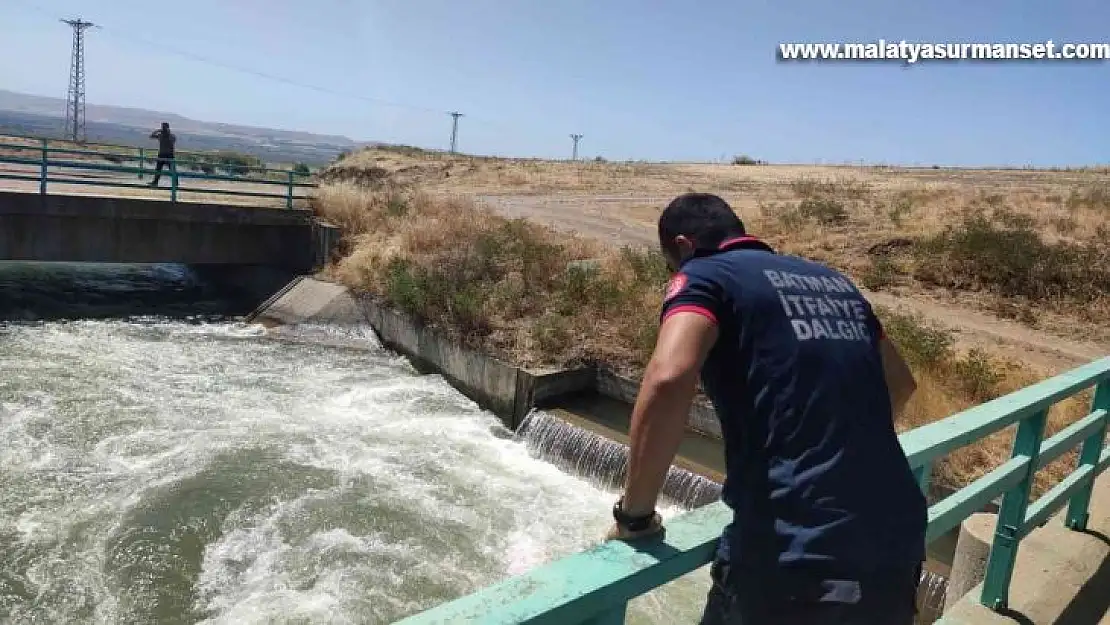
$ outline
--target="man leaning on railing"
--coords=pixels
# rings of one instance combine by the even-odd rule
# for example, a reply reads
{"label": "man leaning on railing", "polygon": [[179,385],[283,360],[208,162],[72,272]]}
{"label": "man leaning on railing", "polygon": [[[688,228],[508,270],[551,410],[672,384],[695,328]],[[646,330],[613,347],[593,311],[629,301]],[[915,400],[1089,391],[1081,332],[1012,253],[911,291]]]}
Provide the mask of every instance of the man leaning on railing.
{"label": "man leaning on railing", "polygon": [[915,389],[915,380],[858,288],[837,271],[797,257],[777,254],[767,244],[746,234],[743,224],[725,201],[715,195],[691,193],[674,199],[658,221],[661,248],[674,274],[666,292],[655,351],[645,373],[632,418],[630,459],[624,493],[612,509],[616,522],[608,538],[627,540],[646,538],[664,529],[655,507],[666,473],[676,454],[699,377],[720,418],[726,457],[726,478],[721,498],[735,513],[721,537],[711,571],[713,582],[701,624],[833,624],[911,625],[915,614],[915,596],[925,552],[926,504],[897,438],[893,422]]}
{"label": "man leaning on railing", "polygon": [[170,130],[170,125],[166,122],[162,122],[161,129],[153,132],[149,137],[153,139],[158,139],[159,145],[157,160],[153,179],[149,185],[153,187],[158,186],[162,169],[171,164],[175,156],[174,152],[175,148],[176,137]]}

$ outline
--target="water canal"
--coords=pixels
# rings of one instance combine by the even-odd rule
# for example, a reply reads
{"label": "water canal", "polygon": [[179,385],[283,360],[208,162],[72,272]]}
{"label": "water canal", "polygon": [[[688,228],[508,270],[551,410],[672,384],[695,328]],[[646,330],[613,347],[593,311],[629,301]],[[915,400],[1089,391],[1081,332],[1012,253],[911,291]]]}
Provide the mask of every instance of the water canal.
{"label": "water canal", "polygon": [[[179,624],[206,623],[388,623],[596,543],[609,527],[626,448],[561,412],[535,412],[515,435],[435,375],[420,375],[403,359],[382,348],[370,329],[301,328],[291,331],[249,325],[221,316],[230,307],[243,307],[181,267],[0,264],[0,332],[0,623]],[[696,623],[710,581],[704,568],[632,602],[628,623]],[[681,470],[670,490],[683,493],[663,509],[666,517],[717,497],[718,484]],[[943,599],[942,581],[930,576],[925,582],[934,603]]]}

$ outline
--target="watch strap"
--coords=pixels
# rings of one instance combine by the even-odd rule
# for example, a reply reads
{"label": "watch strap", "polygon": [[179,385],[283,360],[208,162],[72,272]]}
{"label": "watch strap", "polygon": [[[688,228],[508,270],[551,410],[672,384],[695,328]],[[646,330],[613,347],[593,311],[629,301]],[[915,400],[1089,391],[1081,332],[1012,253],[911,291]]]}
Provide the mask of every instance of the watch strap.
{"label": "watch strap", "polygon": [[656,514],[654,510],[642,516],[632,516],[625,512],[622,507],[623,503],[623,496],[613,505],[613,516],[617,524],[626,529],[633,532],[637,532],[647,529],[651,524]]}

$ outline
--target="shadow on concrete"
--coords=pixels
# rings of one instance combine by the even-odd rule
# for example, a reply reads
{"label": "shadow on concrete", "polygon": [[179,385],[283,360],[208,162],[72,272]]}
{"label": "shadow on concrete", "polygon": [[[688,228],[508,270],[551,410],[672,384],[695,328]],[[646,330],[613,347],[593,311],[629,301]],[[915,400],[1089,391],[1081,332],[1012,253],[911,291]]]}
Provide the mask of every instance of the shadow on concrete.
{"label": "shadow on concrete", "polygon": [[1015,623],[1022,625],[1037,625],[1034,621],[1017,611],[1007,608],[998,611],[999,615],[1012,620]]}
{"label": "shadow on concrete", "polygon": [[[1099,625],[1110,610],[1110,559],[1104,558],[1098,569],[1078,591],[1052,625]],[[1021,625],[1048,625],[1043,623],[1038,624],[1020,611],[1007,608],[998,611],[997,614]],[[1086,530],[1081,533],[1094,537],[1110,547],[1110,537],[1096,530]]]}
{"label": "shadow on concrete", "polygon": [[[1083,586],[1057,619],[1054,625],[1097,625],[1110,609],[1110,559],[1104,558],[1098,569]],[[1110,537],[1093,529],[1082,532],[1097,539],[1110,547]]]}

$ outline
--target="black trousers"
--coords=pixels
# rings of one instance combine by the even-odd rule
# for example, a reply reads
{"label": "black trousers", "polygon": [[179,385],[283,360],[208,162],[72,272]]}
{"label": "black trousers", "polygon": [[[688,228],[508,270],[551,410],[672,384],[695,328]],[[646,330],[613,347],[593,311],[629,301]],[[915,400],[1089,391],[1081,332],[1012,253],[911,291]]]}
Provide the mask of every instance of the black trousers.
{"label": "black trousers", "polygon": [[158,185],[163,168],[168,167],[173,157],[172,155],[167,156],[159,155],[156,162],[154,173],[154,177],[150,185]]}
{"label": "black trousers", "polygon": [[707,603],[699,625],[913,625],[916,613],[916,593],[921,570],[906,572],[897,579],[885,579],[880,587],[862,582],[858,600],[851,602],[824,602],[799,600],[759,588],[759,583],[747,584],[729,575],[729,563],[715,562],[711,569],[713,585],[708,594]]}

